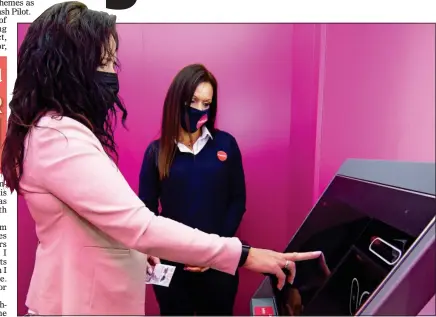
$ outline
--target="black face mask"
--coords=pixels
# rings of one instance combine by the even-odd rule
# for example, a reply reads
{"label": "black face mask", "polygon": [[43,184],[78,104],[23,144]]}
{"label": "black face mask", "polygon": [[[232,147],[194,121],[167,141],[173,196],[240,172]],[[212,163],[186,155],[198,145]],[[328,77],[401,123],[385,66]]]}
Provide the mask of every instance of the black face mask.
{"label": "black face mask", "polygon": [[113,108],[113,104],[118,104],[118,106],[120,102],[119,99],[117,95],[119,91],[119,87],[118,76],[116,73],[111,73],[107,72],[97,71],[96,77],[98,82],[99,82],[104,85],[111,90],[114,96],[113,95],[114,98],[113,103],[107,105],[107,108],[103,109],[102,110],[101,115],[101,119],[103,120],[101,124],[103,124],[107,117],[109,110]]}
{"label": "black face mask", "polygon": [[108,86],[111,89],[115,96],[116,95],[117,95],[119,91],[119,87],[118,76],[116,73],[112,73],[99,71],[97,73],[97,80]]}

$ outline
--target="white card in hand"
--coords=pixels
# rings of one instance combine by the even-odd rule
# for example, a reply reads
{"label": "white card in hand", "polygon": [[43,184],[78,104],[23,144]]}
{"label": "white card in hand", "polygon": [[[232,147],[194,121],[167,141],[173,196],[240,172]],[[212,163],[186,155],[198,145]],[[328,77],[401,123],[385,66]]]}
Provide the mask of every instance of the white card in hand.
{"label": "white card in hand", "polygon": [[154,268],[153,272],[150,275],[147,271],[146,278],[146,284],[150,284],[159,285],[161,286],[168,287],[174,274],[175,270],[175,266],[161,264],[157,264]]}

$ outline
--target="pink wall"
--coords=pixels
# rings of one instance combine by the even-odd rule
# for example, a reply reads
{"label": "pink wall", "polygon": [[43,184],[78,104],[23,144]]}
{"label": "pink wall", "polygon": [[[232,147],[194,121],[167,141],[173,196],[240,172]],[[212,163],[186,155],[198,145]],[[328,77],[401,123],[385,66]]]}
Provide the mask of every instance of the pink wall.
{"label": "pink wall", "polygon": [[[248,196],[247,211],[240,232],[241,237],[256,246],[282,249],[306,215],[312,204],[328,183],[344,159],[351,157],[434,161],[435,146],[434,71],[434,27],[425,25],[278,25],[270,24],[256,25],[228,24],[214,25],[137,24],[118,26],[121,37],[121,95],[129,108],[128,131],[117,129],[117,138],[120,154],[120,168],[133,188],[137,191],[139,170],[145,146],[158,134],[163,99],[171,79],[179,69],[189,63],[200,62],[206,64],[216,75],[220,84],[219,127],[232,133],[237,139],[241,147],[246,172]],[[20,199],[18,301],[20,314],[24,312],[24,301],[33,266],[36,241],[32,220]],[[261,279],[258,275],[243,271],[235,313],[247,316],[249,299]],[[146,310],[149,315],[158,314],[151,287],[148,291]],[[20,43],[28,26],[21,25],[18,30]]]}
{"label": "pink wall", "polygon": [[[229,131],[237,138],[243,155],[248,193],[247,212],[240,231],[240,236],[255,246],[283,249],[289,238],[287,222],[283,220],[288,214],[290,121],[291,85],[291,35],[292,25],[280,24],[249,25],[237,24],[179,25],[173,24],[119,25],[121,40],[119,56],[121,61],[120,93],[129,109],[128,131],[119,128],[116,132],[120,155],[120,169],[133,188],[137,191],[139,170],[145,148],[158,133],[164,97],[171,81],[179,69],[188,64],[198,62],[204,63],[219,79],[220,98],[218,116],[220,128]],[[24,301],[33,265],[36,241],[32,221],[23,203],[20,203],[19,231],[20,236],[19,249],[19,311],[23,313]],[[238,295],[235,313],[246,316],[249,312],[249,300],[262,276],[243,271],[241,275],[241,286]],[[155,315],[158,311],[151,288],[148,288],[146,314]],[[27,26],[19,26],[19,40],[23,39]],[[274,227],[274,236],[269,235]]]}
{"label": "pink wall", "polygon": [[326,26],[326,43],[324,60],[321,61],[320,82],[324,87],[319,106],[322,112],[321,125],[318,135],[320,143],[316,169],[319,184],[315,185],[316,197],[322,192],[343,161],[348,157],[419,161],[435,161],[435,24],[371,24],[361,25],[331,24]]}
{"label": "pink wall", "polygon": [[290,181],[289,204],[288,222],[291,227],[288,234],[290,239],[292,234],[297,230],[311,208],[313,203],[314,171],[317,144],[318,108],[318,85],[320,57],[323,52],[321,49],[323,41],[321,24],[294,24],[293,28],[292,41],[292,59],[291,112],[290,141],[291,153],[289,166],[290,170]]}
{"label": "pink wall", "polygon": [[[172,79],[180,68],[188,64],[198,62],[204,63],[217,77],[219,84],[219,106],[218,115],[219,127],[233,134],[238,141],[243,155],[248,195],[247,212],[240,231],[240,236],[254,245],[282,249],[289,238],[287,224],[283,219],[287,216],[289,184],[287,173],[289,166],[291,58],[291,25],[247,25],[215,24],[201,25],[150,24],[146,25],[121,25],[119,29],[121,34],[120,56],[122,71],[120,75],[121,93],[130,110],[129,131],[117,129],[117,138],[121,151],[120,168],[135,191],[138,185],[138,175],[145,147],[158,133],[162,106],[165,94]],[[235,314],[244,315],[249,313],[249,300],[262,276],[242,272],[240,289],[235,310]],[[147,314],[157,314],[158,311],[148,295]],[[258,235],[265,229],[275,228],[276,236],[270,237]],[[131,44],[136,42],[142,37],[142,49],[130,50]]]}

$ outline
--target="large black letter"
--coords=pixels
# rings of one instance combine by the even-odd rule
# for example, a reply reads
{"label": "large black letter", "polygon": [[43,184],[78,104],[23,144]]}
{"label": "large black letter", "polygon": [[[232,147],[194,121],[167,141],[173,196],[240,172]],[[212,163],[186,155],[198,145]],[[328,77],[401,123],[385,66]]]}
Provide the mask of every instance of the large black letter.
{"label": "large black letter", "polygon": [[131,8],[136,2],[136,0],[106,0],[106,9],[118,10],[122,10]]}

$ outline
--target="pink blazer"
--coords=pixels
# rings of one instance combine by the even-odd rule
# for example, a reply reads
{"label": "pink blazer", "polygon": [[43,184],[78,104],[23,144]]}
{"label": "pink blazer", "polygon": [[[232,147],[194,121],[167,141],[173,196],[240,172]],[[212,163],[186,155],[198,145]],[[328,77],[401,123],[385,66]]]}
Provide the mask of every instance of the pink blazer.
{"label": "pink blazer", "polygon": [[89,129],[77,121],[66,117],[56,119],[53,114],[42,117],[37,126],[30,131],[25,141],[24,171],[20,185],[31,214],[35,222],[37,235],[40,242],[36,252],[36,261],[28,293],[26,304],[30,310],[40,315],[144,315],[146,262],[146,253],[172,261],[213,268],[231,274],[235,274],[241,251],[241,242],[235,238],[222,238],[216,235],[208,234],[163,217],[156,216],[146,208],[120,172],[104,151],[100,142]]}

